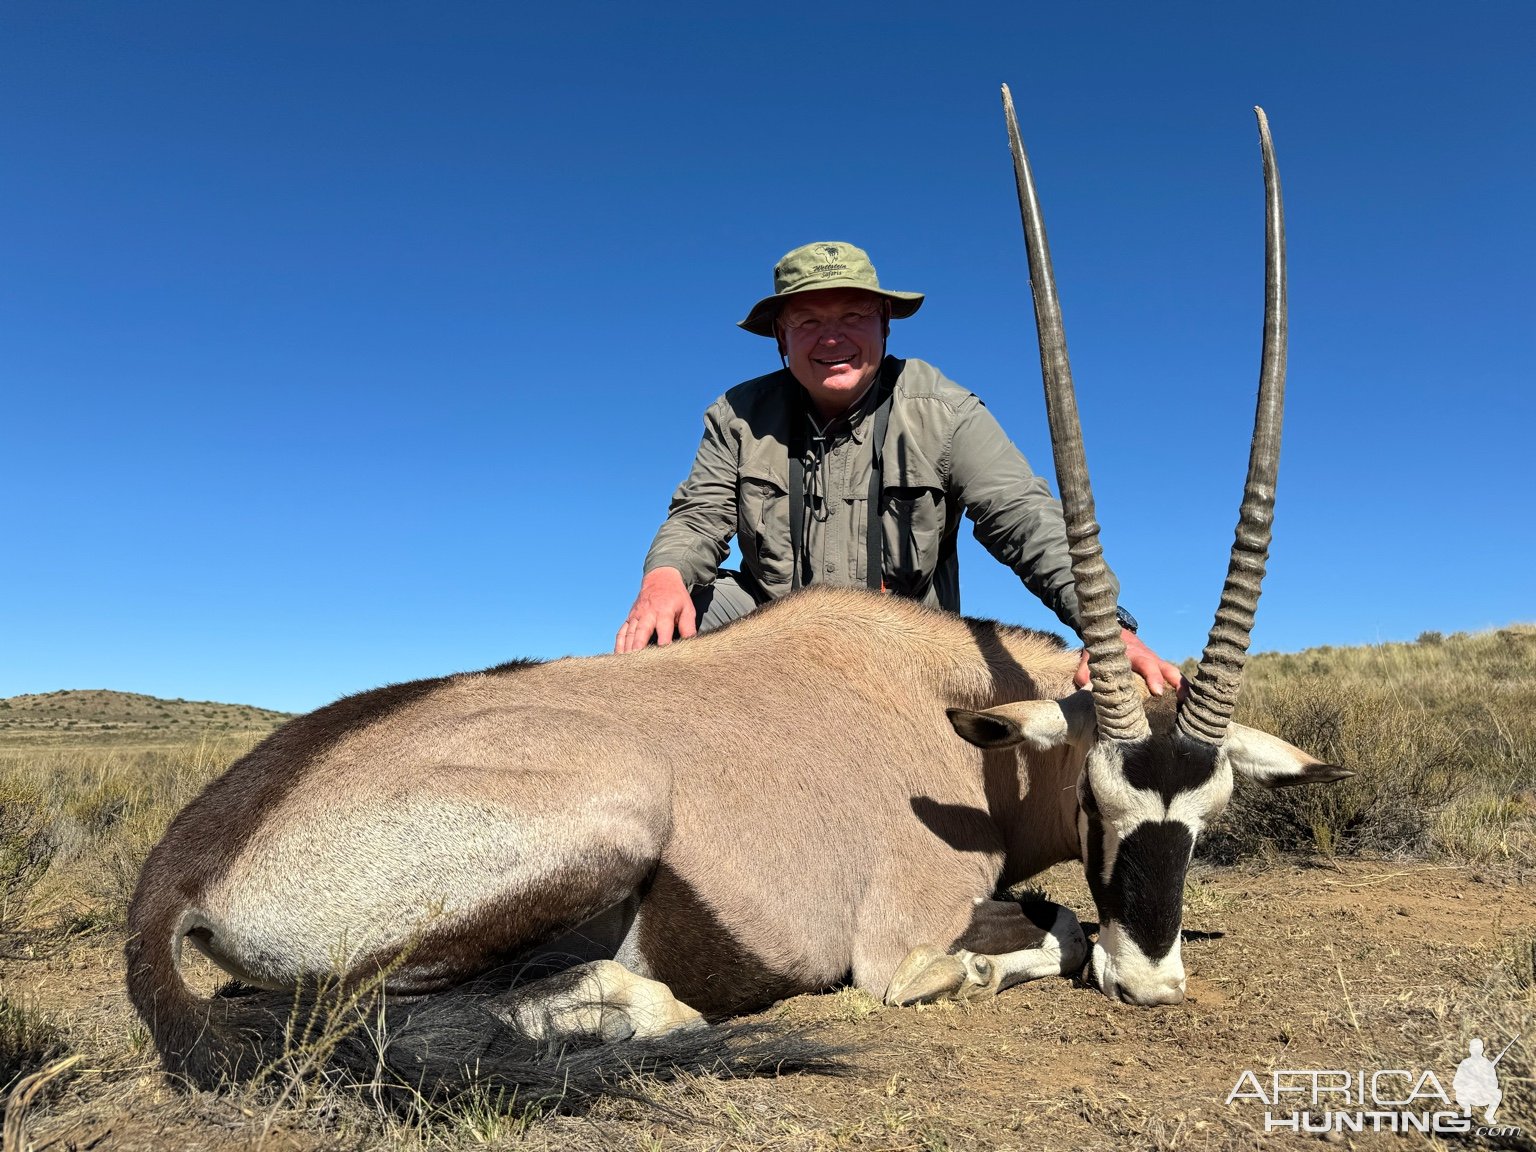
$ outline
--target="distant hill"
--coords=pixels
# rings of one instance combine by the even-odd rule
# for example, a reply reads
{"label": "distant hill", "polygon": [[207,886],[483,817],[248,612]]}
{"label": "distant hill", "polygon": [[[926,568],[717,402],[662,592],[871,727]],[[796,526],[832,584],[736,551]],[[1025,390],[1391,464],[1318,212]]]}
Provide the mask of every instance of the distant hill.
{"label": "distant hill", "polygon": [[32,747],[43,745],[182,742],[199,737],[271,732],[293,715],[245,705],[180,699],[168,700],[146,695],[106,690],[65,690],[0,699],[0,747]]}

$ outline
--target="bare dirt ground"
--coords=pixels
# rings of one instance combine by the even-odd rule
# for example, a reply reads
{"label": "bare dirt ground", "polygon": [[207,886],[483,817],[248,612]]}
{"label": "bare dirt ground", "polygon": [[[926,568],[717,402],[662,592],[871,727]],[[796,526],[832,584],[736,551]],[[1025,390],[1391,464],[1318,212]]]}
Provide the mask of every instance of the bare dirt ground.
{"label": "bare dirt ground", "polygon": [[[846,1077],[797,1075],[749,1080],[702,1079],[657,1089],[658,1107],[606,1101],[584,1116],[509,1117],[463,1111],[437,1124],[402,1126],[352,1106],[296,1109],[253,1098],[181,1094],[165,1086],[122,992],[120,940],[103,935],[16,953],[0,962],[6,993],[68,1020],[71,1044],[85,1063],[27,1118],[35,1152],[125,1149],[342,1149],[512,1146],[533,1149],[1224,1149],[1314,1147],[1318,1137],[1265,1130],[1266,1105],[1254,1099],[1226,1101],[1246,1069],[1268,1090],[1275,1069],[1431,1070],[1447,1092],[1471,1036],[1483,1036],[1493,1054],[1536,1017],[1531,954],[1536,938],[1536,886],[1515,875],[1476,867],[1357,861],[1310,866],[1287,860],[1261,868],[1195,869],[1187,893],[1184,947],[1190,994],[1182,1006],[1142,1010],[1114,1004],[1061,978],[1022,986],[984,1003],[891,1010],[852,990],[795,998],[764,1017],[824,1026],[832,1039],[857,1047],[856,1068]],[[1529,1035],[1517,1041],[1499,1068],[1506,1098],[1496,1122],[1524,1132],[1458,1139],[1457,1147],[1535,1147]],[[1090,918],[1092,906],[1078,869],[1063,865],[1043,878],[1046,892]],[[1445,1146],[1436,1137],[1369,1132],[1334,1136],[1332,1142],[1359,1148]]]}

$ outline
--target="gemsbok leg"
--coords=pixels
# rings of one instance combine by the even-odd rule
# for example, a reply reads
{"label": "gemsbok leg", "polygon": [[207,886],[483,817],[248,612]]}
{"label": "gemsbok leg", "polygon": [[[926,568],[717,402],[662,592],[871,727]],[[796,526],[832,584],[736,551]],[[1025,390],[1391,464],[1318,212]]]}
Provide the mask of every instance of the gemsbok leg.
{"label": "gemsbok leg", "polygon": [[590,1038],[609,1042],[660,1036],[680,1028],[706,1027],[703,1015],[676,998],[666,984],[639,976],[612,960],[596,960],[520,987],[487,1004],[491,1013],[533,1039]]}
{"label": "gemsbok leg", "polygon": [[970,926],[949,949],[924,944],[914,948],[900,964],[885,993],[886,1004],[907,1005],[942,999],[972,999],[992,995],[1018,983],[1047,976],[1070,974],[1080,969],[1087,957],[1087,941],[1073,911],[1045,900],[1023,904],[1010,901],[984,900],[976,903]]}

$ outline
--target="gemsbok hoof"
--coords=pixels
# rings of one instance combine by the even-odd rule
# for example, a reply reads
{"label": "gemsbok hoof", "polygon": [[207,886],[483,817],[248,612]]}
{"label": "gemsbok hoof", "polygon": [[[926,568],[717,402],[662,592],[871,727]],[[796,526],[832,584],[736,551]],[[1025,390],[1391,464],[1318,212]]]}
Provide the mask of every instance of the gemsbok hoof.
{"label": "gemsbok hoof", "polygon": [[886,1003],[893,1006],[904,1006],[944,999],[965,999],[994,994],[999,990],[1000,971],[990,957],[965,951],[951,955],[934,946],[921,945],[911,951],[898,967],[885,996]]}
{"label": "gemsbok hoof", "polygon": [[648,1039],[676,1031],[708,1027],[701,1013],[676,998],[666,984],[636,975],[614,961],[602,960],[583,965],[511,993],[492,1012],[532,1039],[545,1041],[582,1038],[612,1042],[633,1039]]}

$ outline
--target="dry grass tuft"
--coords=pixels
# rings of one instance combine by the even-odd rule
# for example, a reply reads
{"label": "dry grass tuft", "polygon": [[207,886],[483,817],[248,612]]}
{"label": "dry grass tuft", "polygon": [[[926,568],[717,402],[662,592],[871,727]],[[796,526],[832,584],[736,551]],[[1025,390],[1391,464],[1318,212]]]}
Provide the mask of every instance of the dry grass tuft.
{"label": "dry grass tuft", "polygon": [[68,1048],[64,1025],[28,998],[13,999],[8,996],[0,996],[0,1096],[8,1091],[20,1080],[65,1054]]}
{"label": "dry grass tuft", "polygon": [[2,781],[0,796],[0,948],[15,931],[30,894],[51,863],[56,848],[50,830],[45,797],[39,789],[17,781]]}
{"label": "dry grass tuft", "polygon": [[18,1081],[6,1097],[4,1112],[3,1133],[0,1142],[3,1152],[27,1152],[31,1143],[26,1122],[29,1110],[38,1099],[79,1061],[79,1056],[71,1056],[54,1062]]}

